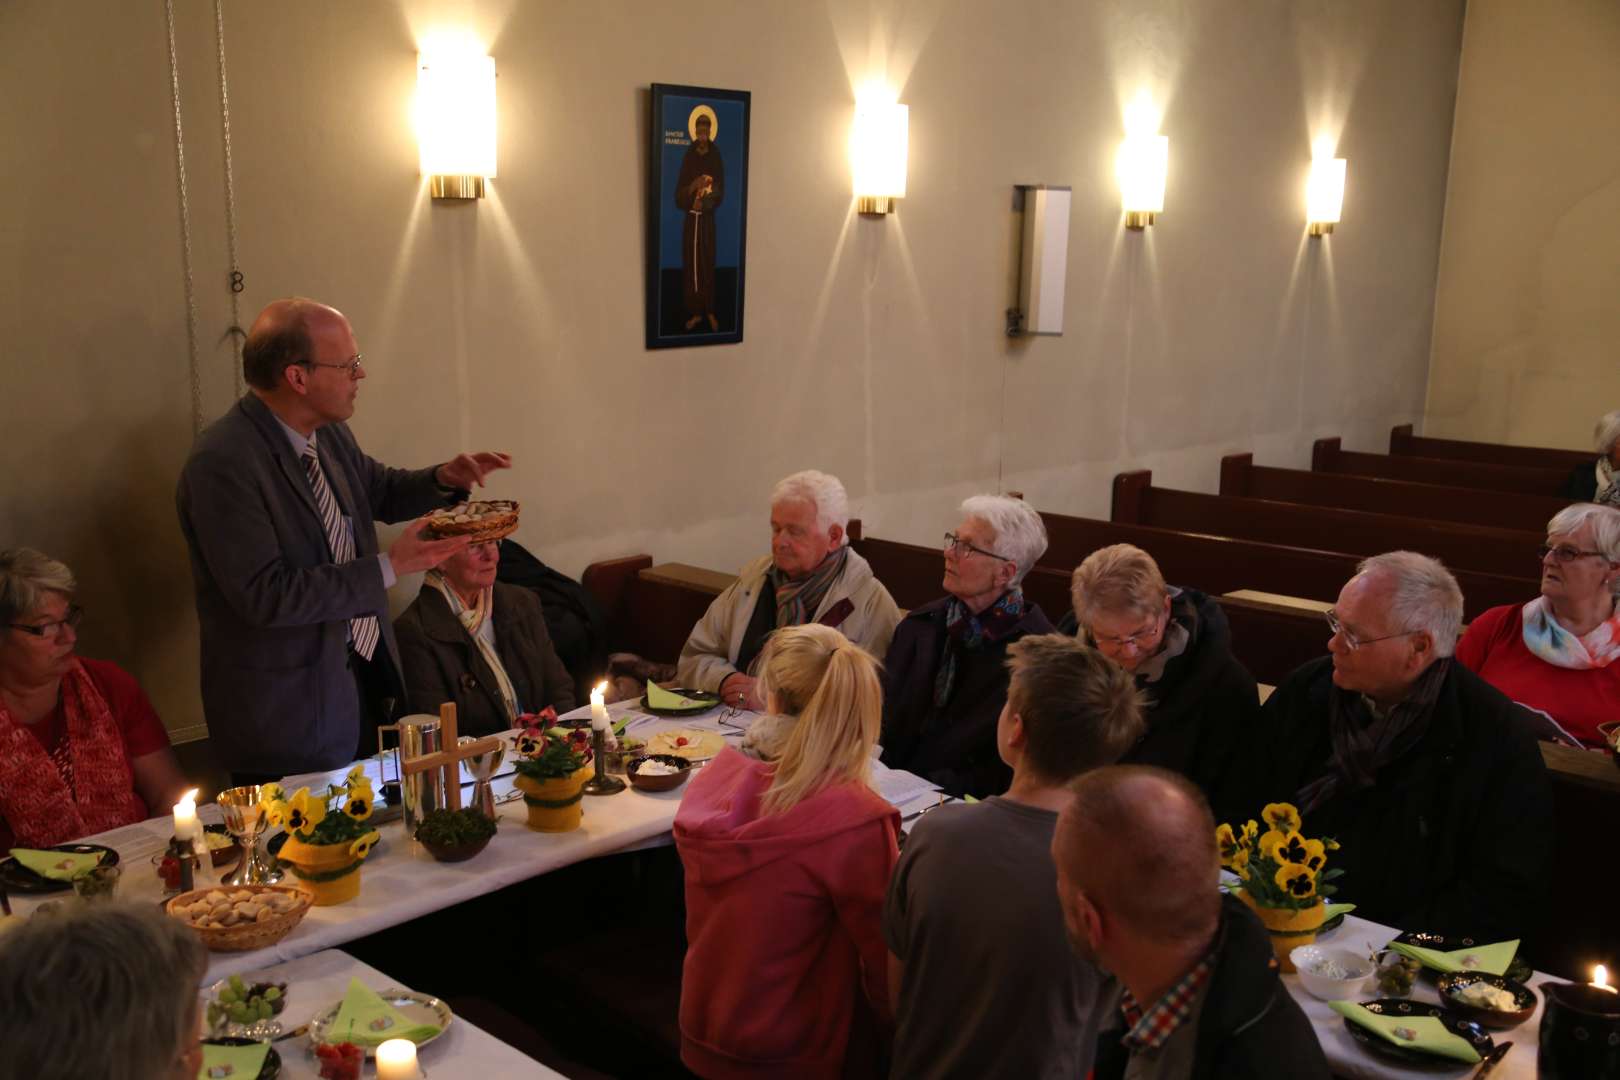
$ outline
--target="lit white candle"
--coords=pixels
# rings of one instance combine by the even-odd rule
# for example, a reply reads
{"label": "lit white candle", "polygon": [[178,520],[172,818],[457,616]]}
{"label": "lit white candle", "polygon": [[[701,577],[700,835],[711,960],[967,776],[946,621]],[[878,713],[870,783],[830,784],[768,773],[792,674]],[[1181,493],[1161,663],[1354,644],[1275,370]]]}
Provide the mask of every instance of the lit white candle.
{"label": "lit white candle", "polygon": [[418,1066],[416,1045],[408,1039],[391,1039],[380,1043],[375,1052],[376,1080],[418,1080],[422,1075]]}
{"label": "lit white candle", "polygon": [[607,684],[603,682],[598,684],[590,693],[590,707],[593,729],[598,730],[608,730],[610,726],[610,718],[605,702],[605,692]]}
{"label": "lit white candle", "polygon": [[191,789],[183,795],[180,801],[173,807],[173,829],[175,837],[184,840],[194,840],[201,831],[196,810],[196,799],[199,792],[198,789]]}
{"label": "lit white candle", "polygon": [[1598,988],[1614,993],[1620,992],[1614,987],[1608,984],[1607,979],[1607,973],[1604,965],[1599,964],[1594,966],[1593,973],[1592,985]]}

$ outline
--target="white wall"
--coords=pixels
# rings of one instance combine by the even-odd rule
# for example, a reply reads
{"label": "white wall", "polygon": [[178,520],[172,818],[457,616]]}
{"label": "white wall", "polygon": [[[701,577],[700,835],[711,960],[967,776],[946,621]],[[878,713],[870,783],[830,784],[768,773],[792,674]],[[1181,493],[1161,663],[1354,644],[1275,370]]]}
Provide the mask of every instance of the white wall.
{"label": "white wall", "polygon": [[1620,5],[1611,0],[1471,0],[1467,12],[1442,252],[1425,432],[1434,435],[1563,447],[1586,447],[1596,418],[1620,405],[1620,303],[1620,31]]}
{"label": "white wall", "polygon": [[[244,322],[267,300],[296,292],[336,303],[351,317],[369,364],[354,428],[373,455],[396,464],[428,463],[470,446],[510,450],[519,466],[493,490],[525,501],[520,540],[564,571],[626,552],[731,568],[765,545],[764,494],[779,475],[811,464],[841,474],[873,534],[929,543],[953,523],[954,501],[979,489],[1022,488],[1043,509],[1106,515],[1111,475],[1144,464],[1166,485],[1213,489],[1220,453],[1253,448],[1269,463],[1303,464],[1312,438],[1331,433],[1370,449],[1421,412],[1461,26],[1461,2],[1242,0],[927,2],[483,2],[228,3],[226,29]],[[195,621],[171,492],[192,433],[163,4],[13,0],[0,10],[0,96],[36,105],[0,113],[0,144],[27,152],[0,233],[8,369],[0,543],[42,546],[77,567],[92,616],[85,651],[122,659],[144,680],[172,728],[196,724]],[[655,80],[753,91],[747,338],[741,346],[649,352],[643,348],[642,286],[647,85]],[[488,41],[500,73],[500,165],[491,196],[475,206],[431,205],[421,185],[409,117],[417,36],[439,25],[470,27]],[[180,0],[178,32],[206,415],[217,416],[233,400],[222,160],[212,4]],[[1065,336],[1009,343],[1002,330],[1014,278],[1014,183],[1073,184]],[[910,191],[894,217],[872,221],[854,215],[844,148],[856,84],[885,71],[911,109]],[[1145,87],[1163,104],[1171,157],[1166,213],[1146,235],[1123,230],[1111,173],[1123,102]],[[1304,237],[1303,182],[1311,138],[1327,131],[1350,162],[1343,225],[1324,242]]]}

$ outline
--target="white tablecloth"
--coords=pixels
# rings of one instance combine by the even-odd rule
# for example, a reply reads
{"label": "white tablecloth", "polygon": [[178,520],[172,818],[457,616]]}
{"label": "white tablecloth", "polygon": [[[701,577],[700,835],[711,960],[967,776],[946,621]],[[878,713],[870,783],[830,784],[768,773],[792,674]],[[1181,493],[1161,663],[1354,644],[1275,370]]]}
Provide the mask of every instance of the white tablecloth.
{"label": "white tablecloth", "polygon": [[[288,1031],[306,1023],[341,1000],[352,976],[376,991],[400,986],[400,982],[338,950],[330,949],[251,973],[253,980],[288,983],[288,1001],[280,1020]],[[551,1078],[563,1075],[527,1057],[458,1016],[440,1037],[419,1051],[419,1063],[431,1080],[446,1077],[476,1077],[480,1080],[503,1080],[509,1078]],[[281,1077],[285,1080],[314,1080],[320,1071],[306,1035],[274,1044],[282,1060]],[[362,1075],[372,1075],[369,1065]]]}
{"label": "white tablecloth", "polygon": [[[1344,1019],[1306,991],[1297,975],[1285,975],[1283,980],[1310,1019],[1335,1075],[1360,1080],[1410,1080],[1419,1073],[1372,1056],[1347,1032]],[[1513,1042],[1513,1048],[1491,1073],[1491,1080],[1534,1080],[1536,1073],[1537,1039],[1543,1007],[1539,1001],[1535,1014],[1521,1026],[1506,1031],[1490,1033],[1497,1044]],[[1350,915],[1339,928],[1319,938],[1321,944],[1346,948],[1363,953],[1381,949],[1400,931]],[[1420,976],[1414,986],[1412,1000],[1439,1003],[1434,984]],[[1469,1076],[1476,1067],[1459,1064],[1453,1069],[1424,1070],[1433,1075]],[[1375,981],[1370,978],[1357,1000],[1366,1001],[1379,997]],[[1529,982],[1531,988],[1556,979],[1537,972]]]}

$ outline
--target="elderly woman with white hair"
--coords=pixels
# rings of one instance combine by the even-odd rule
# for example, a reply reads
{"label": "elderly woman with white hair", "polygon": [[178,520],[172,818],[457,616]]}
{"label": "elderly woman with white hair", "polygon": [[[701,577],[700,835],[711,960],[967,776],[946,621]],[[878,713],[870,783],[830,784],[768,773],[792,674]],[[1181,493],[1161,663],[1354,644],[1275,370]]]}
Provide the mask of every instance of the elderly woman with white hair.
{"label": "elderly woman with white hair", "polygon": [[163,725],[136,679],[115,664],[76,656],[77,632],[83,611],[72,601],[77,584],[68,566],[37,551],[20,548],[0,552],[0,849],[47,847],[136,822],[171,808],[185,786]]}
{"label": "elderly woman with white hair", "polygon": [[1229,789],[1238,757],[1248,752],[1258,723],[1260,704],[1255,679],[1233,655],[1229,623],[1219,603],[1200,591],[1168,585],[1153,557],[1131,544],[1114,544],[1093,552],[1072,572],[1073,625],[1065,619],[1063,630],[1076,633],[1132,675],[1145,698],[1147,725],[1138,743],[1122,757],[1121,762],[1159,766],[1185,775],[1202,789],[1220,821],[1249,811]]}
{"label": "elderly woman with white hair", "polygon": [[897,607],[864,558],[847,546],[848,498],[838,478],[813,469],[790,475],[776,484],[770,496],[771,553],[744,565],[737,580],[721,593],[691,632],[678,660],[677,677],[684,687],[720,693],[727,704],[763,711],[752,670],[771,632],[786,626],[815,623],[838,629],[846,638],[878,657],[887,649],[900,615]]}
{"label": "elderly woman with white hair", "polygon": [[1306,663],[1288,677],[1265,704],[1263,736],[1255,739],[1242,763],[1257,772],[1249,813],[1269,802],[1292,802],[1305,817],[1308,835],[1333,837],[1341,847],[1328,856],[1330,865],[1345,871],[1340,890],[1373,922],[1489,941],[1523,936],[1544,898],[1553,825],[1551,799],[1542,757],[1520,707],[1452,658],[1463,614],[1463,596],[1453,576],[1435,558],[1398,550],[1363,560],[1326,615],[1330,656]]}
{"label": "elderly woman with white hair", "polygon": [[1575,501],[1600,503],[1606,505],[1620,507],[1620,410],[1614,410],[1602,417],[1595,426],[1593,440],[1598,456],[1594,464],[1579,465],[1574,468],[1559,493],[1563,497]]}
{"label": "elderly woman with white hair", "polygon": [[959,526],[945,536],[943,585],[947,595],[911,611],[899,624],[884,663],[883,762],[937,782],[949,795],[983,797],[1004,793],[1012,774],[997,748],[998,719],[1006,701],[1010,676],[1006,664],[1007,646],[1028,635],[1052,633],[1053,627],[1039,607],[1025,599],[1020,583],[1047,548],[1047,534],[1038,513],[1021,500],[999,495],[978,495],[961,503]]}
{"label": "elderly woman with white hair", "polygon": [[1561,511],[1548,522],[1546,543],[1541,549],[1541,595],[1523,605],[1505,605],[1487,610],[1472,622],[1457,648],[1458,660],[1512,699],[1549,715],[1573,736],[1590,746],[1604,745],[1597,724],[1620,718],[1620,617],[1614,594],[1620,589],[1620,508],[1580,502]]}

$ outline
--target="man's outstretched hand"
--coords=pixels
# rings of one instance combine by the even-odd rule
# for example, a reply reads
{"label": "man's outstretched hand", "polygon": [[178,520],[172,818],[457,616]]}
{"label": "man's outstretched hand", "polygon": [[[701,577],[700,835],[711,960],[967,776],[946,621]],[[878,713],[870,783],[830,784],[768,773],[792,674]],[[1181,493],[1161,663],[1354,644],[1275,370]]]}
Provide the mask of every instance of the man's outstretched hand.
{"label": "man's outstretched hand", "polygon": [[483,486],[485,478],[490,472],[511,467],[511,455],[497,452],[479,452],[475,453],[463,453],[438,468],[434,477],[438,483],[446,487],[469,490],[476,486]]}

